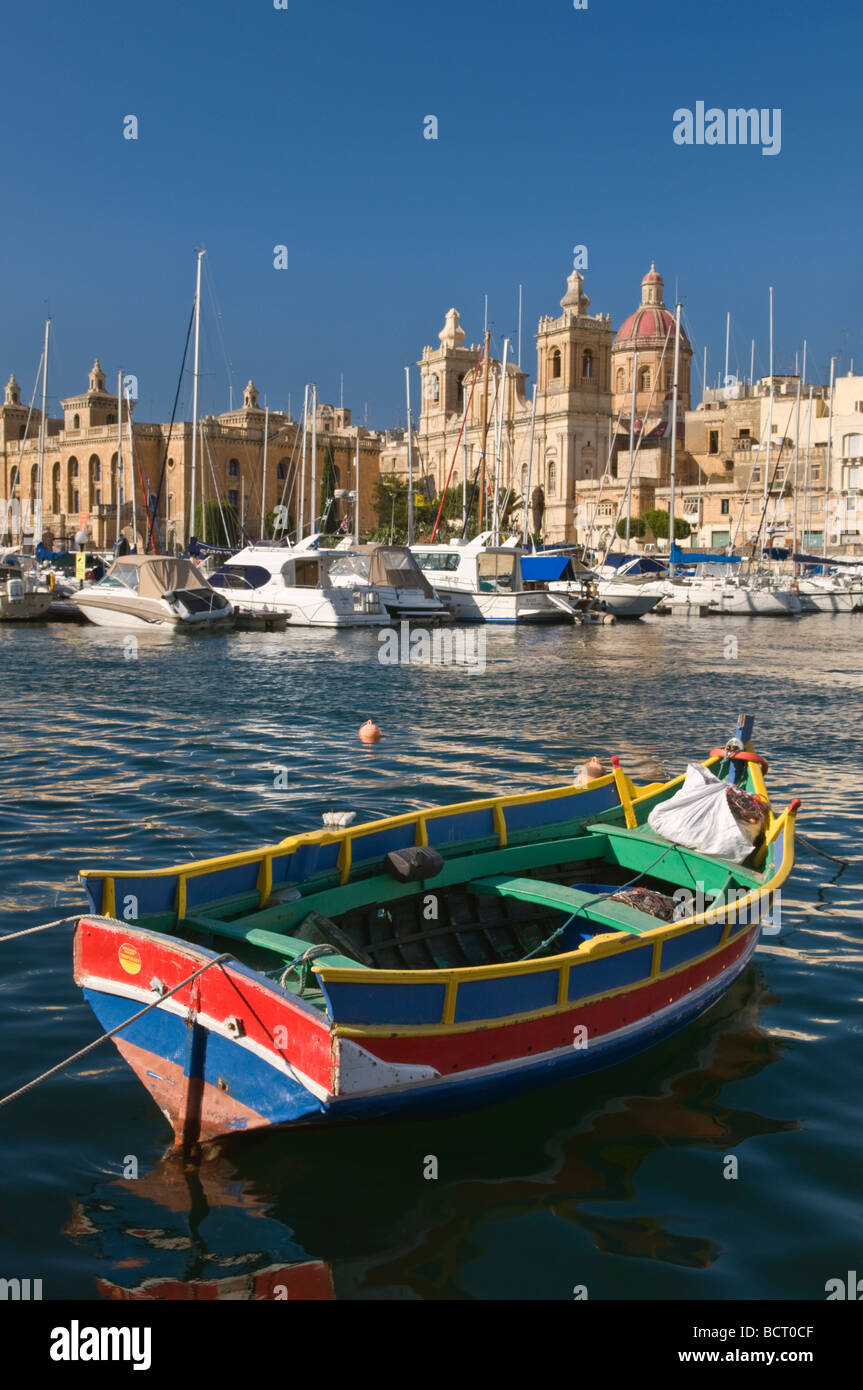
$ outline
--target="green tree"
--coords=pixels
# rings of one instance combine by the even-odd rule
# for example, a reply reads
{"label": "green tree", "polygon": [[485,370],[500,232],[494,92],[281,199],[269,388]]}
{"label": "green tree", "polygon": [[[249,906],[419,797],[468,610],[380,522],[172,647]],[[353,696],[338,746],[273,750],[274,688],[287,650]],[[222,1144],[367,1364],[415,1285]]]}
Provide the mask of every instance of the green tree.
{"label": "green tree", "polygon": [[[661,509],[652,509],[642,514],[641,519],[657,539],[667,539],[669,532],[669,514],[667,510]],[[691,534],[691,526],[681,518],[675,517],[674,533],[675,541],[689,538]]]}
{"label": "green tree", "polygon": [[[641,517],[631,517],[629,525],[630,539],[642,539],[646,530],[645,520]],[[617,521],[616,531],[619,538],[625,539],[626,535],[626,518],[624,517]]]}
{"label": "green tree", "polygon": [[220,503],[217,499],[208,499],[203,505],[203,518],[201,503],[195,505],[194,534],[198,540],[208,544],[223,545],[228,544],[232,546],[238,543],[240,532],[240,525],[238,509],[236,505],[224,502]]}

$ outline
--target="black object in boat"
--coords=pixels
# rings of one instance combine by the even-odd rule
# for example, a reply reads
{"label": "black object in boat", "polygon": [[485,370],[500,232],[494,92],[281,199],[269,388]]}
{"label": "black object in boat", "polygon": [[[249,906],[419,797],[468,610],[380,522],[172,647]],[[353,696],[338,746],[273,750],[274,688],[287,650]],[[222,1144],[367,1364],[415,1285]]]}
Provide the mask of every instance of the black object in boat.
{"label": "black object in boat", "polygon": [[385,856],[384,865],[388,874],[399,882],[421,881],[438,875],[444,866],[443,857],[431,846],[416,846],[390,852]]}

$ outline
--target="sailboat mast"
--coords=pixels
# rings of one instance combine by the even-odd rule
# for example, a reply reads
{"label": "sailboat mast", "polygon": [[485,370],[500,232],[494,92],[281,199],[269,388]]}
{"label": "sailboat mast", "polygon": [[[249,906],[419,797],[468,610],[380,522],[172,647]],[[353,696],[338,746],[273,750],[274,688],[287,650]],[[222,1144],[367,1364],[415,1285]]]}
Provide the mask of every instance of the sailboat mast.
{"label": "sailboat mast", "polygon": [[131,400],[130,392],[126,392],[125,396],[127,416],[127,425],[129,440],[132,516],[132,550],[137,553],[138,542],[137,535],[136,495],[135,482],[135,459],[133,437],[132,433]]}
{"label": "sailboat mast", "polygon": [[814,386],[810,383],[807,426],[807,438],[804,468],[803,522],[802,548],[805,553],[809,522],[809,473],[812,415]]}
{"label": "sailboat mast", "polygon": [[188,534],[191,539],[194,531],[197,472],[197,432],[198,410],[199,366],[200,313],[201,268],[204,251],[197,251],[197,259],[195,304],[195,331],[193,381],[193,406],[191,474],[189,525]]}
{"label": "sailboat mast", "polygon": [[41,543],[43,531],[42,522],[42,509],[45,443],[47,428],[46,414],[47,410],[47,379],[49,339],[51,319],[46,320],[43,353],[42,402],[39,434],[37,484],[35,503],[36,515],[34,519],[34,550]]}
{"label": "sailboat mast", "polygon": [[626,515],[626,531],[625,536],[627,549],[630,541],[631,515],[632,479],[634,463],[634,439],[638,358],[637,347],[634,352],[632,376],[631,409],[629,444],[629,468],[626,497],[627,506]]}
{"label": "sailboat mast", "polygon": [[307,428],[309,396],[309,384],[307,383],[304,390],[303,424],[302,466],[301,470],[299,515],[297,541],[301,540],[304,536],[305,516],[305,504],[308,432]]}
{"label": "sailboat mast", "polygon": [[[762,526],[766,526],[768,502],[773,410],[774,396],[773,357],[773,287],[769,287],[769,361],[770,383],[767,429],[765,467],[763,493],[763,514],[756,543],[760,542]],[[763,559],[763,553],[759,560],[759,566]]]}
{"label": "sailboat mast", "polygon": [[265,415],[263,449],[261,504],[261,519],[260,528],[261,540],[266,539],[266,488],[268,441],[268,428],[269,408],[265,405]]}
{"label": "sailboat mast", "polygon": [[729,384],[729,358],[730,336],[730,311],[727,311],[726,324],[725,366],[725,372],[723,384],[726,388]]}
{"label": "sailboat mast", "polygon": [[314,533],[317,529],[316,501],[317,465],[317,392],[316,383],[311,385],[311,407],[312,429],[311,454],[311,471],[309,509],[310,533]]}
{"label": "sailboat mast", "polygon": [[359,427],[358,427],[356,440],[355,463],[355,491],[354,514],[354,540],[356,545],[359,546],[360,526],[359,518],[360,496],[360,446]]}
{"label": "sailboat mast", "polygon": [[673,389],[672,395],[671,447],[670,470],[669,522],[669,574],[673,578],[675,570],[673,559],[673,549],[675,542],[675,491],[678,397],[679,389],[679,362],[681,303],[676,304],[675,325],[675,343]]}
{"label": "sailboat mast", "polygon": [[410,387],[410,369],[407,365],[405,369],[408,459],[408,545],[412,546],[414,542],[414,506],[413,473],[412,433],[411,422]]}
{"label": "sailboat mast", "polygon": [[499,545],[499,526],[498,503],[499,490],[502,480],[502,455],[503,423],[506,381],[506,367],[509,343],[509,339],[505,337],[503,345],[500,386],[500,396],[496,435],[496,455],[493,502],[493,527],[492,540],[494,545]]}
{"label": "sailboat mast", "polygon": [[827,538],[829,493],[832,456],[832,433],[834,390],[835,357],[831,357],[828,417],[828,442],[825,475],[824,504],[824,514],[822,538],[822,557],[826,559],[827,555]]}
{"label": "sailboat mast", "polygon": [[[799,453],[800,412],[801,398],[801,379],[798,375],[796,403],[795,445],[793,469],[792,532],[792,578],[797,576],[797,564],[794,558],[797,550],[798,504],[798,475]],[[805,357],[805,343],[804,345],[804,359]]]}
{"label": "sailboat mast", "polygon": [[486,328],[484,338],[484,363],[482,415],[481,457],[480,462],[480,483],[478,503],[478,521],[477,534],[481,535],[483,522],[486,462],[486,448],[488,428],[488,392],[490,331]]}
{"label": "sailboat mast", "polygon": [[124,490],[123,483],[123,458],[122,419],[122,368],[118,372],[118,390],[117,397],[118,407],[117,426],[118,430],[117,441],[117,462],[118,498],[116,536],[116,542],[119,542],[121,531],[121,514]]}

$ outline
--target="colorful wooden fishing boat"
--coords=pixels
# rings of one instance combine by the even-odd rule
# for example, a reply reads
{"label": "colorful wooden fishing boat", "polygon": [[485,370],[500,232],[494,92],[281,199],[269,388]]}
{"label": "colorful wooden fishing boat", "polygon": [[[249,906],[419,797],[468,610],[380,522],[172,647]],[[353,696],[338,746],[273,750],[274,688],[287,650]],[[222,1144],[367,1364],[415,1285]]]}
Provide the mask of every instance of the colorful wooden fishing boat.
{"label": "colorful wooden fishing boat", "polygon": [[[100,1022],[172,1124],[177,1143],[185,1147],[229,1133],[267,1126],[429,1114],[478,1105],[618,1062],[672,1034],[709,1009],[745,967],[754,950],[761,925],[792,866],[796,801],[779,814],[770,809],[761,759],[715,749],[704,765],[722,778],[765,799],[764,829],[743,864],[682,848],[647,827],[648,813],[680,789],[683,779],[638,786],[620,767],[588,783],[439,807],[340,829],[296,835],[266,848],[168,868],[84,871],[81,876],[92,911],[77,922],[74,975]],[[612,895],[634,884],[663,894],[696,895],[679,920],[663,920]],[[751,721],[741,719],[737,737],[750,750]]]}

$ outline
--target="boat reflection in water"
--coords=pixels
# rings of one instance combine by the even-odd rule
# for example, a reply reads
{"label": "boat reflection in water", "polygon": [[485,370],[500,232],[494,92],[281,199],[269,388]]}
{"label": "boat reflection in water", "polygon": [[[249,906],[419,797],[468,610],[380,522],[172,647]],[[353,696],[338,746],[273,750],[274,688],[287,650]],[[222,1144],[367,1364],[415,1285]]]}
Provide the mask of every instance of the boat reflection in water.
{"label": "boat reflection in water", "polygon": [[[86,1200],[78,1201],[62,1232],[108,1266],[111,1273],[94,1281],[100,1297],[116,1300],[209,1301],[329,1301],[335,1297],[330,1269],[324,1261],[310,1258],[281,1223],[268,1218],[266,1205],[248,1190],[229,1161],[218,1155],[196,1167],[171,1154],[135,1180],[119,1178],[103,1183]],[[248,1249],[250,1215],[257,1220],[252,1229],[259,1242],[257,1248]]]}
{"label": "boat reflection in water", "polygon": [[[649,1210],[632,1217],[614,1210],[639,1195],[639,1169],[660,1149],[713,1150],[724,1157],[749,1139],[796,1130],[796,1121],[766,1117],[728,1103],[726,1084],[752,1077],[780,1057],[786,1045],[760,1026],[761,1009],[774,1000],[753,964],[707,1016],[650,1053],[605,1074],[454,1120],[336,1130],[273,1131],[220,1141],[197,1167],[170,1155],[136,1181],[110,1181],[79,1206],[65,1233],[78,1243],[95,1246],[109,1270],[95,1281],[100,1296],[117,1299],[209,1299],[456,1298],[469,1296],[465,1267],[484,1253],[488,1230],[548,1212],[586,1235],[597,1252],[684,1268],[709,1269],[723,1248],[707,1234],[671,1229],[676,1217]],[[571,1298],[572,1273],[563,1257],[559,1272],[560,1296]],[[423,1170],[430,1153],[440,1159],[440,1181],[426,1181]],[[250,1215],[258,1249],[248,1250]],[[523,1296],[544,1296],[525,1288]]]}

